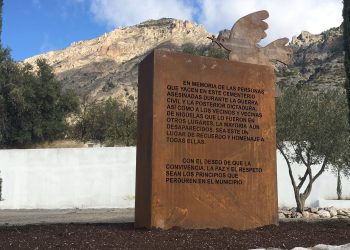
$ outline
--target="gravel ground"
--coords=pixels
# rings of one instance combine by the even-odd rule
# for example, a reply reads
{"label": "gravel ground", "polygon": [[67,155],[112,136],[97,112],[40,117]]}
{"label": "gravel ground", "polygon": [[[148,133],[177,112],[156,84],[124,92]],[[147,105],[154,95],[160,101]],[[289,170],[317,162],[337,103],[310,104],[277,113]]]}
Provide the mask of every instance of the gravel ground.
{"label": "gravel ground", "polygon": [[282,221],[279,226],[267,226],[252,230],[238,231],[224,228],[215,230],[211,229],[195,230],[174,229],[168,230],[158,230],[134,229],[133,223],[95,224],[51,224],[35,225],[13,226],[0,226],[0,249],[121,249],[239,249],[272,248],[291,249],[298,246],[305,247],[315,246],[319,244],[334,245],[342,245],[350,243],[350,220],[335,219],[328,220],[311,222],[303,221]]}
{"label": "gravel ground", "polygon": [[253,230],[239,231],[228,229],[222,229],[186,230],[177,228],[169,230],[158,230],[134,229],[133,225],[134,217],[134,209],[72,209],[68,210],[0,210],[0,249],[113,249],[239,249],[272,248],[290,249],[296,247],[311,247],[319,244],[334,245],[350,244],[350,219],[319,219],[315,220],[295,219],[282,219],[279,226],[267,226]]}

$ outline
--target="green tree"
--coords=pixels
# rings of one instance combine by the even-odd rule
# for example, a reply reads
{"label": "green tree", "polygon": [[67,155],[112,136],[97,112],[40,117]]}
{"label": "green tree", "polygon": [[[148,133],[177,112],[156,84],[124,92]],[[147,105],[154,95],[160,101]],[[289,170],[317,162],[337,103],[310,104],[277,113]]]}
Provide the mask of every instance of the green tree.
{"label": "green tree", "polygon": [[217,47],[216,45],[212,44],[211,44],[208,49],[206,56],[215,58],[224,59],[228,60],[229,56],[229,53],[225,50]]}
{"label": "green tree", "polygon": [[63,91],[61,82],[56,79],[52,69],[45,60],[40,59],[36,62],[38,69],[36,73],[33,70],[32,66],[28,64],[21,65],[13,61],[10,54],[10,50],[2,47],[1,43],[2,23],[2,13],[3,1],[0,0],[0,147],[24,147],[43,141],[48,141],[64,137],[67,130],[66,117],[78,109],[78,98],[71,90]]}
{"label": "green tree", "polygon": [[206,50],[202,47],[195,46],[193,43],[187,43],[182,46],[182,52],[188,54],[200,56],[203,56],[205,51]]}
{"label": "green tree", "polygon": [[107,146],[124,145],[128,146],[136,144],[136,112],[128,106],[122,106],[116,99],[109,98],[108,100],[96,101],[89,104],[83,103],[80,114],[76,117],[72,135],[73,138],[84,141],[96,141]]}
{"label": "green tree", "polygon": [[8,130],[10,126],[9,123],[9,119],[8,115],[11,111],[11,107],[8,103],[16,101],[11,99],[16,94],[13,90],[16,83],[19,77],[20,71],[19,69],[11,58],[9,49],[0,48],[0,103],[1,101],[0,110],[0,147],[4,147],[6,143],[6,138],[9,132]]}
{"label": "green tree", "polygon": [[207,47],[203,46],[195,46],[195,45],[191,43],[186,43],[188,44],[184,44],[182,48],[182,52],[185,53],[198,56],[204,56],[216,58],[221,59],[228,59],[229,54],[228,53],[226,50],[220,49],[217,45],[213,44],[211,44],[208,46]]}
{"label": "green tree", "polygon": [[137,127],[136,116],[136,112],[132,108],[128,106],[124,106],[117,108],[115,104],[118,104],[117,103],[110,103],[108,104],[118,112],[112,113],[113,117],[110,121],[107,132],[106,139],[107,144],[112,145],[121,145],[130,146],[136,144],[136,133]]}
{"label": "green tree", "polygon": [[348,105],[349,111],[348,115],[349,121],[350,123],[350,0],[343,0],[343,29],[344,49],[345,51],[344,62],[346,74],[346,79],[345,86],[347,94]]}
{"label": "green tree", "polygon": [[[86,118],[85,117],[87,130],[85,141],[86,140],[98,141],[101,145],[102,144],[106,141],[106,132],[108,128],[108,124],[111,122],[109,118],[111,117],[110,113],[108,118],[108,111],[106,108],[106,102],[102,101],[93,104],[90,108]],[[115,110],[111,110],[111,112],[115,113]]]}
{"label": "green tree", "polygon": [[37,62],[38,69],[37,76],[37,83],[31,88],[34,90],[35,96],[32,100],[31,106],[36,108],[35,109],[40,112],[33,112],[32,119],[36,122],[33,122],[34,131],[36,131],[33,138],[35,142],[40,141],[50,141],[61,138],[64,136],[67,130],[66,116],[78,110],[79,101],[77,96],[72,90],[62,91],[62,83],[56,79],[51,66],[49,66],[45,60],[39,59]]}
{"label": "green tree", "polygon": [[337,185],[336,189],[338,201],[342,199],[342,176],[344,176],[348,178],[350,177],[350,136],[348,135],[343,146],[344,147],[339,148],[339,150],[336,157],[332,160],[332,167],[331,169],[333,173],[337,178]]}
{"label": "green tree", "polygon": [[47,64],[45,60],[37,60],[38,71],[34,72],[32,66],[27,64],[21,66],[12,61],[9,54],[3,54],[4,60],[0,61],[0,100],[3,105],[0,120],[2,125],[1,142],[1,147],[27,147],[35,143],[63,138],[66,133],[67,129],[66,117],[77,110],[78,106],[78,98],[71,90],[65,91],[62,90],[62,85],[54,76],[52,68]]}
{"label": "green tree", "polygon": [[89,102],[88,97],[87,95],[82,98],[79,110],[72,118],[72,125],[70,128],[70,137],[73,139],[84,142],[85,143],[87,139],[88,128],[87,119],[88,112],[90,112],[90,108],[94,104]]}
{"label": "green tree", "polygon": [[[311,192],[313,184],[318,178],[329,166],[332,161],[337,157],[340,150],[346,143],[345,139],[347,136],[348,131],[346,98],[342,92],[334,90],[330,90],[326,92],[320,93],[311,92],[306,89],[300,89],[293,87],[289,87],[283,91],[283,93],[277,100],[277,148],[283,156],[287,164],[297,206],[297,211],[303,212],[305,203]],[[293,173],[293,163],[297,163],[305,167],[305,173],[297,179]]]}

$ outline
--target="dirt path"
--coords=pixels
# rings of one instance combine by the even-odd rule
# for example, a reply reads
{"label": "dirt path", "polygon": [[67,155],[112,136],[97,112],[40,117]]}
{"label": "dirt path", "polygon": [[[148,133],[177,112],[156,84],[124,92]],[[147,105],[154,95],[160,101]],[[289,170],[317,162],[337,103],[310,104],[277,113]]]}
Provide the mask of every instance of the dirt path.
{"label": "dirt path", "polygon": [[134,221],[134,209],[73,209],[51,210],[36,210],[24,209],[22,210],[0,210],[0,226],[5,225],[16,225],[39,224],[66,223],[125,223]]}

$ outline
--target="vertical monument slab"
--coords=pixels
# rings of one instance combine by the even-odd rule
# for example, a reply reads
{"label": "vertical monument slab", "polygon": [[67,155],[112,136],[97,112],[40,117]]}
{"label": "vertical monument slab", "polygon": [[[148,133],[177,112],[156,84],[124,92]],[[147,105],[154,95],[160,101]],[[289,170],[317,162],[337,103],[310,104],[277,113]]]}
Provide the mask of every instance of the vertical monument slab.
{"label": "vertical monument slab", "polygon": [[139,68],[137,169],[136,180],[135,227],[153,227],[166,229],[176,226],[187,228],[215,228],[228,227],[238,229],[247,229],[269,224],[277,224],[277,201],[275,127],[275,77],[271,66],[237,62],[170,52],[156,49],[142,61]]}

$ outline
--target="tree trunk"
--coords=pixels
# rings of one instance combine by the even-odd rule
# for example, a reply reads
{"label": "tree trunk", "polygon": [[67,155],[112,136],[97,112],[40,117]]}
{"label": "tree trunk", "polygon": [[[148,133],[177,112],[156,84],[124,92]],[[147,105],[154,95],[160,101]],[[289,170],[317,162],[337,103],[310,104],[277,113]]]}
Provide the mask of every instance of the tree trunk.
{"label": "tree trunk", "polygon": [[298,212],[302,213],[304,210],[305,203],[306,197],[302,197],[304,196],[301,194],[296,195],[298,196],[298,199],[296,199],[297,203],[297,212]]}
{"label": "tree trunk", "polygon": [[300,190],[298,188],[294,188],[294,192],[297,208],[296,207],[297,212],[303,213],[302,212],[304,211],[305,203],[305,202],[309,195],[309,192],[300,193]]}
{"label": "tree trunk", "polygon": [[342,189],[341,176],[341,172],[339,168],[338,167],[337,174],[337,192],[338,200],[341,200],[342,198]]}
{"label": "tree trunk", "polygon": [[302,212],[304,211],[305,197],[303,200],[302,194],[298,193],[301,191],[298,188],[294,187],[293,190],[294,190],[294,194],[297,207],[297,212],[303,213]]}
{"label": "tree trunk", "polygon": [[[287,156],[284,152],[282,147],[277,146],[278,150],[280,151],[286,162],[288,167],[288,170],[290,178],[293,188],[295,199],[297,206],[297,210],[298,212],[302,212],[304,208],[305,199],[301,199],[300,190],[300,189],[296,184],[295,180],[293,176],[291,165],[290,161],[289,161]],[[306,176],[305,177],[306,179]]]}

